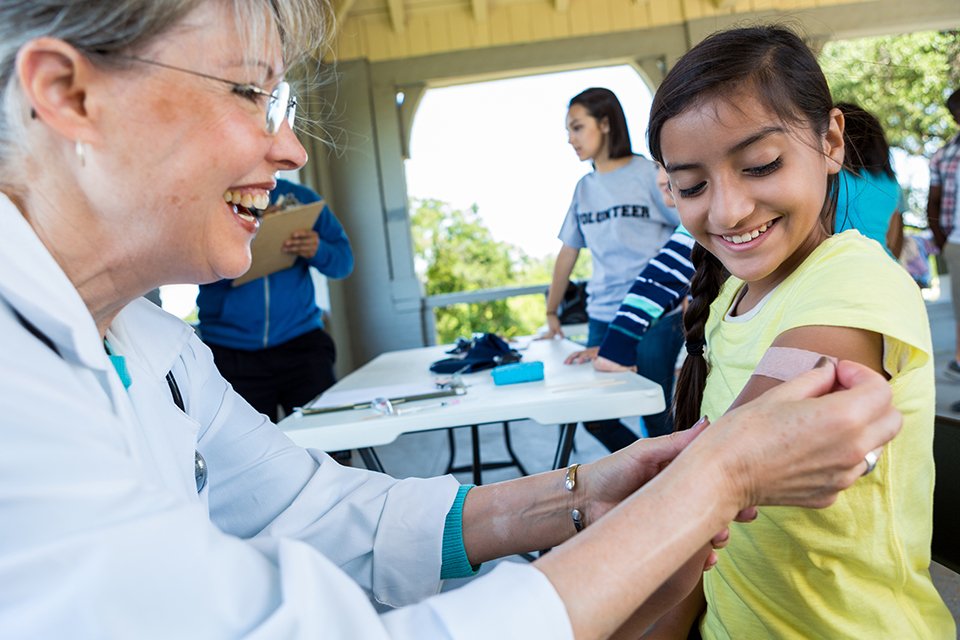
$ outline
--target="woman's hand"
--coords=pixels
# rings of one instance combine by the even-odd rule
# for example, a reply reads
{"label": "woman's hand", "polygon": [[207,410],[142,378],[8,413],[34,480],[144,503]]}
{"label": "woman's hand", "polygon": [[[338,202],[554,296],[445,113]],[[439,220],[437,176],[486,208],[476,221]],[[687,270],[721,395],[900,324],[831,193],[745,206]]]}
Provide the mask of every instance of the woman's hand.
{"label": "woman's hand", "polygon": [[[578,476],[588,495],[585,521],[587,525],[603,516],[625,498],[654,478],[661,471],[688,445],[710,425],[705,417],[691,429],[660,437],[639,440],[631,445],[600,460],[581,466]],[[729,529],[723,528],[711,540],[711,549],[721,549],[729,543]],[[749,507],[738,513],[735,519],[740,522],[752,522],[757,516],[757,508]],[[703,571],[708,570],[717,562],[716,552],[705,553],[699,565]]]}
{"label": "woman's hand", "polygon": [[317,232],[311,229],[295,230],[291,235],[283,244],[282,249],[284,252],[302,257],[306,259],[311,259],[316,255],[319,245],[319,236]]}
{"label": "woman's hand", "polygon": [[[722,528],[741,510],[759,503],[821,507],[831,504],[839,491],[853,484],[865,469],[864,454],[888,442],[899,431],[901,418],[891,405],[891,391],[882,376],[863,366],[842,360],[837,367],[828,363],[776,387],[757,399],[729,412],[707,429],[703,420],[688,431],[638,442],[606,458],[581,467],[576,487],[582,486],[586,529],[535,562],[535,566],[547,576],[564,602],[575,634],[579,637],[609,637],[634,614],[650,613],[640,621],[648,626],[662,614],[643,604],[714,536],[714,543],[724,543]],[[683,575],[665,596],[675,598],[689,586],[693,576]],[[649,487],[636,491],[653,478]]]}
{"label": "woman's hand", "polygon": [[578,479],[582,482],[588,497],[585,518],[586,526],[595,521],[652,479],[663,469],[707,427],[709,421],[704,419],[688,430],[654,438],[641,439],[627,447],[594,462],[582,465],[578,473]]}
{"label": "woman's hand", "polygon": [[840,491],[852,485],[866,470],[865,455],[890,441],[901,428],[902,417],[891,404],[892,394],[887,381],[879,374],[862,365],[842,360],[835,368],[830,362],[768,391],[758,398],[726,414],[691,449],[690,454],[724,457],[725,474],[742,507],[761,504],[824,507],[832,505]]}
{"label": "woman's hand", "polygon": [[570,365],[573,364],[583,364],[594,360],[598,355],[599,347],[589,347],[589,348],[571,353],[564,361],[564,364]]}

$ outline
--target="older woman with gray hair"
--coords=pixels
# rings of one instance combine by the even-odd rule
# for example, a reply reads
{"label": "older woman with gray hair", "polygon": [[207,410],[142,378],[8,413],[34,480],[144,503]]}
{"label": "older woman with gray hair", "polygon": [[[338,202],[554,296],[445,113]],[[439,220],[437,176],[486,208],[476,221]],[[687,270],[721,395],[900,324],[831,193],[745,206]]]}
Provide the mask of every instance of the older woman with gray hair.
{"label": "older woman with gray hair", "polygon": [[[450,477],[400,480],[335,464],[322,452],[299,448],[233,392],[189,327],[138,297],[161,284],[234,278],[248,269],[258,213],[280,170],[296,169],[308,159],[293,130],[296,104],[284,74],[321,44],[327,28],[323,3],[310,0],[133,0],[106,2],[3,0],[0,4],[0,246],[0,413],[0,628],[5,638],[297,638],[603,638],[629,620],[642,627],[690,590],[725,539],[725,525],[757,504],[827,505],[863,472],[863,455],[892,438],[901,423],[883,378],[851,363],[823,366],[704,427],[636,444],[594,463],[471,490]],[[454,592],[436,596],[442,577],[471,574],[482,561],[552,545],[556,549],[531,564],[507,563]],[[381,614],[371,601],[396,607]]]}

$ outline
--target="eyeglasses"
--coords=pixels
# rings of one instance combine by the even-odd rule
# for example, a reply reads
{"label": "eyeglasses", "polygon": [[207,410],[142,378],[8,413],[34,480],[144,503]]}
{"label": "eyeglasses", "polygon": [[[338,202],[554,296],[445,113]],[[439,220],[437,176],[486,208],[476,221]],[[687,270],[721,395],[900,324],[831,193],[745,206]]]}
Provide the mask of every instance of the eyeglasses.
{"label": "eyeglasses", "polygon": [[279,82],[272,92],[268,92],[253,84],[244,84],[204,73],[171,65],[164,63],[135,56],[122,55],[118,57],[167,69],[190,74],[199,77],[224,83],[230,85],[232,92],[242,97],[251,98],[258,96],[267,97],[266,120],[266,130],[271,135],[277,134],[285,119],[292,129],[295,123],[295,118],[298,101],[296,97],[291,95],[290,85],[284,81]]}

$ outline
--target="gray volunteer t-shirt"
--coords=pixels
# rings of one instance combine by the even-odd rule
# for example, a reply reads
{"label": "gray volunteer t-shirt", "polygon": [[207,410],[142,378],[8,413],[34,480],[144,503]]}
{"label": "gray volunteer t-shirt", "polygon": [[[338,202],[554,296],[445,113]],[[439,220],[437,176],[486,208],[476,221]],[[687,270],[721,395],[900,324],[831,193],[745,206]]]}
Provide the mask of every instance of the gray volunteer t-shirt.
{"label": "gray volunteer t-shirt", "polygon": [[605,322],[611,321],[637,275],[666,242],[680,222],[675,209],[665,206],[656,183],[657,169],[653,162],[641,156],[633,156],[629,164],[610,172],[602,173],[594,171],[583,177],[576,186],[572,202],[558,237],[564,244],[577,249],[590,248],[594,273],[587,287],[588,298],[587,311],[590,318]]}

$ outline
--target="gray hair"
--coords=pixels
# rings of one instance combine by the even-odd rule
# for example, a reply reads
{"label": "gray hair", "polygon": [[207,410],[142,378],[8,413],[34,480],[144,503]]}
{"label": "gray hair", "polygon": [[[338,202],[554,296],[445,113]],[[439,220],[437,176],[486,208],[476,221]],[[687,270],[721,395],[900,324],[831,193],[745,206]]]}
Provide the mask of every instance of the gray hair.
{"label": "gray hair", "polygon": [[194,10],[204,2],[220,1],[232,5],[239,29],[249,43],[262,42],[278,31],[287,68],[296,66],[309,56],[320,54],[331,30],[330,10],[325,0],[224,0],[0,0],[0,167],[7,164],[23,139],[28,110],[22,99],[15,71],[16,58],[20,47],[34,39],[47,36],[64,40],[102,66],[121,66],[127,63],[117,54],[129,54],[143,49],[178,25]]}

